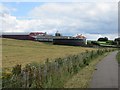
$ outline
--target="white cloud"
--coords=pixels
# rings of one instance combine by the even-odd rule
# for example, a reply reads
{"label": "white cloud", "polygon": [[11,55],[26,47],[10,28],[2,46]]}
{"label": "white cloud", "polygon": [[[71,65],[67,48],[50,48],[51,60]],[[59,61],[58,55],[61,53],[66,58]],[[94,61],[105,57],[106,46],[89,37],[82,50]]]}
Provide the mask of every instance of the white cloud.
{"label": "white cloud", "polygon": [[84,34],[87,38],[87,40],[98,40],[98,38],[104,37],[108,37],[109,40],[115,40],[113,39],[118,38],[118,34]]}
{"label": "white cloud", "polygon": [[40,21],[38,20],[19,20],[15,18],[17,17],[13,16],[12,16],[8,14],[3,14],[2,19],[2,24],[3,32],[28,32],[33,28],[37,26],[39,24],[40,26]]}
{"label": "white cloud", "polygon": [[9,6],[9,8],[5,6],[1,3],[0,4],[0,14],[3,13],[7,13],[10,14],[8,13],[18,10],[14,8],[10,8]]}
{"label": "white cloud", "polygon": [[2,11],[7,11],[8,12],[10,10],[1,3],[0,4],[0,13],[4,12]]}
{"label": "white cloud", "polygon": [[[117,4],[113,3],[45,3],[45,4],[39,7],[35,7],[30,13],[29,15],[33,17],[33,18],[36,17],[44,21],[49,20],[52,22],[54,20],[56,20],[57,22],[58,18],[61,23],[62,21],[62,26],[61,24],[58,26],[61,26],[64,32],[66,30],[67,33],[70,32],[74,32],[70,30],[74,30],[76,32],[93,33],[115,33],[117,30]],[[57,25],[55,22],[52,27],[52,24],[51,27],[55,28]],[[48,24],[50,23],[46,23],[46,27]],[[69,29],[67,30],[65,29]],[[92,30],[94,31],[91,31]]]}
{"label": "white cloud", "polygon": [[[33,19],[18,19],[14,16],[11,15],[7,13],[2,14],[0,17],[2,17],[2,21],[3,25],[2,24],[3,32],[23,32],[40,31],[47,32],[51,34],[54,34],[57,30],[61,32],[64,35],[74,35],[78,33],[82,33],[88,37],[88,39],[94,39],[98,38],[98,34],[100,38],[101,37],[107,35],[110,39],[114,38],[117,33],[117,4],[115,3],[46,3],[38,7],[35,7],[30,13],[29,11],[28,17],[30,17]],[[9,11],[6,7],[2,6],[3,11]],[[112,35],[113,34],[115,35]]]}
{"label": "white cloud", "polygon": [[118,2],[120,0],[0,0],[3,2]]}

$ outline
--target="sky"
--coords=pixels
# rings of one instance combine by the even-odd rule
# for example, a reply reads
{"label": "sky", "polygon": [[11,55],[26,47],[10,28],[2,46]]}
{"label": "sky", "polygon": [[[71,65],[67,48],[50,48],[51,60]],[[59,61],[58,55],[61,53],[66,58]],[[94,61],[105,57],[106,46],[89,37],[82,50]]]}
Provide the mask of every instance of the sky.
{"label": "sky", "polygon": [[91,2],[88,0],[85,1],[87,2],[72,2],[68,2],[68,0],[63,2],[59,2],[59,0],[58,0],[55,2],[47,2],[46,0],[43,2],[18,2],[9,2],[5,1],[0,3],[0,18],[2,22],[1,21],[0,29],[2,33],[21,33],[40,32],[46,32],[49,34],[55,35],[53,34],[57,31],[59,31],[62,35],[66,35],[73,36],[77,34],[82,34],[88,38],[86,39],[92,40],[96,40],[100,37],[107,37],[110,39],[116,39],[114,38],[118,37],[118,5],[117,1],[114,1],[114,2],[111,0],[104,2]]}

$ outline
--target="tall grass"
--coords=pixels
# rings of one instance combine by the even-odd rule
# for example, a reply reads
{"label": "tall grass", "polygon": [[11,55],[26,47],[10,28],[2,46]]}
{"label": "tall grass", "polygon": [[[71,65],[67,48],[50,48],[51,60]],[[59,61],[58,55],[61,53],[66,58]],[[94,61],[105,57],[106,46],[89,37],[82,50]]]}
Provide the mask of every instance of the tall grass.
{"label": "tall grass", "polygon": [[52,61],[53,60],[58,57],[62,57],[62,58],[67,56],[68,55],[72,55],[77,54],[81,52],[85,52],[87,50],[96,50],[92,48],[86,48],[78,46],[79,47],[71,46],[55,45],[53,45],[49,43],[50,44],[46,43],[48,44],[41,42],[29,41],[23,40],[7,39],[2,39],[2,68],[11,68],[17,64],[21,64],[22,66],[22,67],[29,63],[34,62],[40,63],[44,63],[47,58]]}
{"label": "tall grass", "polygon": [[63,87],[65,82],[70,78],[77,73],[83,68],[88,65],[89,65],[89,62],[95,58],[96,58],[101,55],[102,55],[107,52],[113,51],[113,49],[98,49],[100,50],[92,51],[86,51],[86,52],[75,55],[71,55],[64,58],[57,58],[52,62],[50,62],[48,58],[45,63],[46,64],[40,64],[34,63],[28,64],[23,68],[21,68],[21,65],[16,65],[13,69],[11,74],[9,74],[3,73],[3,88],[22,88],[20,87],[25,88],[61,88]]}

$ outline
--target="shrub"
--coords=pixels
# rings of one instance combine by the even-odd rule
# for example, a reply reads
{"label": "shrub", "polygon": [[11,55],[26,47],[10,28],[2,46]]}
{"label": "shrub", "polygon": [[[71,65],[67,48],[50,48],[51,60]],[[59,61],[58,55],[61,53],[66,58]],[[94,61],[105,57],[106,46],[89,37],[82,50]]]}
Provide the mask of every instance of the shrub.
{"label": "shrub", "polygon": [[102,38],[99,38],[98,41],[108,41],[108,38],[106,37]]}

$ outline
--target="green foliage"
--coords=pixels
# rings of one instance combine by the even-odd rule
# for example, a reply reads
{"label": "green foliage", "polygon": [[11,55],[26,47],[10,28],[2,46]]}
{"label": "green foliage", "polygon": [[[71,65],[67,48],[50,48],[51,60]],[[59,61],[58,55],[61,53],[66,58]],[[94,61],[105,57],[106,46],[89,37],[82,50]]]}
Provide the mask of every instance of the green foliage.
{"label": "green foliage", "polygon": [[106,37],[102,38],[99,38],[98,41],[108,41],[108,38]]}
{"label": "green foliage", "polygon": [[12,73],[16,75],[19,75],[21,72],[21,65],[15,65],[17,66],[13,67]]}
{"label": "green foliage", "polygon": [[113,40],[109,40],[107,41],[88,41],[87,44],[89,46],[97,45],[98,46],[103,46],[114,47],[115,46],[115,42]]}
{"label": "green foliage", "polygon": [[14,87],[21,88],[61,88],[63,87],[65,82],[83,68],[88,65],[89,65],[90,61],[94,58],[96,58],[100,55],[104,54],[104,53],[112,51],[112,49],[98,49],[100,50],[92,51],[87,51],[83,53],[81,53],[77,55],[73,55],[63,58],[57,58],[54,60],[53,61],[55,62],[50,62],[47,58],[45,63],[41,65],[41,64],[34,63],[28,64],[22,69],[21,70],[21,65],[16,65],[14,68],[13,66],[12,75],[8,76],[5,76],[7,77],[3,79],[3,87],[16,88]]}

